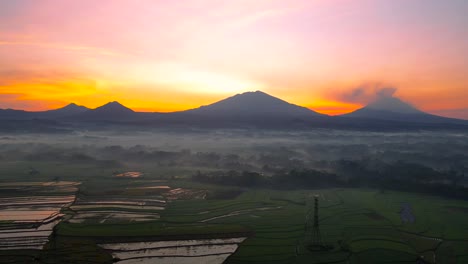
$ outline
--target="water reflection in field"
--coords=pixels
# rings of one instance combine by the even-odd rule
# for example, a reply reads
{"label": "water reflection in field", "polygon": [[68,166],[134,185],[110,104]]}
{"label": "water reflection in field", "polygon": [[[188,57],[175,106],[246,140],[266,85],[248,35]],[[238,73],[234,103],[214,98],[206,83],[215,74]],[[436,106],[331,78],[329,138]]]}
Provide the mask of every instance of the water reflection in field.
{"label": "water reflection in field", "polygon": [[187,240],[169,241],[140,242],[107,244],[99,245],[110,251],[116,260],[120,260],[119,263],[131,264],[129,263],[139,263],[209,263],[218,264],[222,263],[233,253],[237,250],[239,244],[247,238],[242,237],[238,238],[214,239]]}
{"label": "water reflection in field", "polygon": [[[0,250],[27,249],[40,249],[46,244],[56,225],[60,222],[62,217],[61,210],[71,205],[75,201],[75,196],[74,192],[79,184],[78,182],[12,182],[10,183],[1,183],[0,186],[5,192],[1,194],[0,201],[0,242]],[[36,195],[29,195],[32,193]]]}

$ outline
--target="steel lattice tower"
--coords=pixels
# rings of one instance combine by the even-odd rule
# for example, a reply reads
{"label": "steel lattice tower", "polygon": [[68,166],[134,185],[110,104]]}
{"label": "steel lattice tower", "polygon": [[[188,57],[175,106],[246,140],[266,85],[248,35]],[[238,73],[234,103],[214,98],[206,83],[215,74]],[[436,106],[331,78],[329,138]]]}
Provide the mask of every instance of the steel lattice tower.
{"label": "steel lattice tower", "polygon": [[323,245],[320,231],[319,226],[319,220],[318,215],[319,211],[318,204],[318,195],[315,195],[314,198],[314,220],[312,230],[311,246],[314,247],[322,247]]}
{"label": "steel lattice tower", "polygon": [[328,250],[329,246],[324,245],[321,234],[319,226],[319,211],[318,200],[319,196],[314,194],[314,210],[313,219],[312,219],[310,210],[307,217],[306,228],[305,247],[310,251],[321,251]]}

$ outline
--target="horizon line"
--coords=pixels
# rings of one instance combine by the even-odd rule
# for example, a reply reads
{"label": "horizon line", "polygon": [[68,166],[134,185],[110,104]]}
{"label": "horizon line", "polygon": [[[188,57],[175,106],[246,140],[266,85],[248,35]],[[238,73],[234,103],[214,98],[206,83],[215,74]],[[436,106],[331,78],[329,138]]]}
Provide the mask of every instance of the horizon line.
{"label": "horizon line", "polygon": [[[166,114],[182,112],[196,109],[214,104],[226,99],[239,95],[250,93],[262,93],[266,95],[283,101],[287,103],[302,107],[322,115],[329,116],[341,116],[352,113],[365,107],[369,105],[369,103],[362,105],[355,109],[351,111],[337,114],[331,114],[322,112],[311,107],[304,106],[289,102],[260,90],[256,90],[254,91],[248,91],[232,95],[211,103],[205,105],[201,105],[197,107],[180,110],[170,111],[156,111],[137,109],[130,108],[116,100],[111,100],[95,108],[91,108],[81,104],[72,101],[66,104],[61,107],[44,110],[33,111],[24,109],[6,108],[0,108],[0,110],[4,110],[21,111],[31,113],[37,113],[51,111],[59,110],[71,105],[75,105],[79,107],[83,107],[89,110],[95,110],[106,105],[113,103],[117,103],[126,108],[136,113],[145,113]],[[442,117],[458,119],[463,120],[468,120],[468,119],[457,117],[453,117],[435,114],[429,112],[423,111],[424,113],[428,113],[433,115],[437,115]],[[458,110],[456,109],[441,109],[437,111]],[[397,97],[391,96],[390,97],[402,100]]]}
{"label": "horizon line", "polygon": [[124,107],[129,109],[136,113],[159,113],[164,114],[182,112],[196,109],[214,104],[221,101],[235,96],[244,94],[249,93],[261,93],[283,101],[290,104],[305,108],[314,112],[316,112],[322,115],[331,116],[338,116],[348,114],[353,112],[364,107],[365,106],[360,105],[360,107],[352,111],[338,114],[332,114],[324,113],[319,110],[316,110],[310,107],[300,105],[286,101],[281,98],[272,95],[263,91],[259,90],[253,91],[248,91],[232,95],[211,103],[205,105],[201,105],[197,107],[180,110],[170,111],[149,111],[138,109],[136,110],[125,105],[121,103],[117,100],[111,100],[95,108],[91,108],[81,104],[72,101],[60,107],[56,108],[51,108],[46,110],[42,110],[34,111],[24,109],[4,108],[0,108],[0,110],[4,110],[21,111],[32,113],[37,113],[50,111],[59,110],[71,105],[75,105],[79,107],[84,107],[90,110],[95,110],[106,105],[113,103],[118,103]]}

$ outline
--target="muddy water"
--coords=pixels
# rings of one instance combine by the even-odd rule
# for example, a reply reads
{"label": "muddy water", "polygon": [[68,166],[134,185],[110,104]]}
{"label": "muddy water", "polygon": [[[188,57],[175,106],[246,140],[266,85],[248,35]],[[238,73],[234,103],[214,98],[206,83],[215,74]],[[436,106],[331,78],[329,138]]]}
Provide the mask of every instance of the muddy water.
{"label": "muddy water", "polygon": [[106,208],[115,208],[128,209],[133,210],[131,209],[142,210],[163,210],[166,208],[159,206],[146,206],[136,205],[138,206],[124,205],[107,204],[105,205],[78,205],[72,206],[73,211],[74,210],[80,210]]}
{"label": "muddy water", "polygon": [[230,238],[228,239],[215,239],[193,240],[166,241],[144,242],[121,243],[113,244],[102,244],[101,247],[111,251],[113,256],[120,259],[119,263],[131,264],[138,263],[148,264],[151,263],[207,263],[220,264],[224,262],[230,255],[236,251],[240,243],[247,238]]}
{"label": "muddy water", "polygon": [[68,221],[71,223],[83,223],[87,221],[97,221],[100,223],[104,223],[110,220],[116,220],[124,222],[135,222],[154,221],[160,218],[160,214],[141,214],[128,212],[114,211],[91,211],[85,213],[81,212],[73,217],[73,218]]}
{"label": "muddy water", "polygon": [[[4,197],[0,198],[0,221],[7,221],[0,224],[0,250],[25,249],[41,249],[47,242],[50,235],[52,234],[54,226],[58,224],[61,220],[62,215],[60,211],[74,202],[75,198],[74,192],[68,190],[75,190],[80,183],[76,182],[13,182],[11,183],[1,183],[0,188],[15,188],[22,191],[18,193],[37,194],[34,196],[19,196]],[[59,196],[52,194],[63,194]],[[40,195],[45,193],[49,195]]]}
{"label": "muddy water", "polygon": [[172,187],[166,186],[149,186],[147,187],[137,187],[129,188],[127,189],[142,190],[158,189],[169,189]]}
{"label": "muddy water", "polygon": [[156,264],[154,263],[161,264],[176,264],[174,263],[181,264],[221,264],[232,254],[222,254],[209,256],[187,257],[158,257],[148,258],[132,259],[120,261],[117,263],[122,264]]}
{"label": "muddy water", "polygon": [[117,174],[114,176],[119,177],[136,178],[137,178],[143,175],[143,173],[141,172],[124,172],[126,173]]}
{"label": "muddy water", "polygon": [[35,211],[29,210],[14,210],[4,209],[0,211],[0,220],[5,221],[12,221],[16,222],[23,221],[29,221],[33,222],[38,221],[42,221],[58,213],[56,209],[51,211],[47,210],[43,211],[39,210]]}
{"label": "muddy water", "polygon": [[2,230],[0,233],[0,250],[26,249],[42,249],[43,245],[47,243],[48,237],[52,234],[54,226],[62,220],[58,219],[54,221],[47,224],[42,225],[37,228],[20,229]]}
{"label": "muddy water", "polygon": [[81,223],[90,222],[94,223],[123,222],[146,222],[159,220],[160,216],[159,211],[164,210],[166,205],[166,202],[162,196],[153,196],[155,197],[140,199],[141,198],[123,200],[123,197],[100,197],[94,200],[89,198],[77,201],[71,208],[77,212],[69,222],[74,223]]}
{"label": "muddy water", "polygon": [[173,247],[187,246],[202,245],[228,244],[238,244],[244,241],[247,238],[241,237],[239,238],[215,239],[186,240],[166,241],[142,242],[123,243],[109,244],[100,245],[107,249],[121,251],[136,250],[144,248],[150,248]]}

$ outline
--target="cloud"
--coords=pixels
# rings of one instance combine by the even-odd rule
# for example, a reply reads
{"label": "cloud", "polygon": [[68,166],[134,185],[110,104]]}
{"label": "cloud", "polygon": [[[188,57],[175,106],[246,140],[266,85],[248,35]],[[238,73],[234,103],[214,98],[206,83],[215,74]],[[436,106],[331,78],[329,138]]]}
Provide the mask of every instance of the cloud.
{"label": "cloud", "polygon": [[377,97],[393,97],[397,90],[397,88],[391,87],[384,87],[377,89],[376,92]]}
{"label": "cloud", "polygon": [[356,103],[365,104],[374,101],[379,98],[386,97],[394,97],[394,96],[398,89],[394,87],[390,86],[383,85],[379,83],[365,83],[355,87],[345,89],[338,91],[333,91],[331,96],[340,101],[352,103]]}
{"label": "cloud", "polygon": [[129,56],[129,54],[125,54],[113,51],[113,50],[96,47],[92,46],[78,45],[69,45],[57,43],[34,42],[14,41],[0,41],[0,46],[31,46],[34,48],[46,48],[53,49],[70,51],[78,53],[87,54],[106,56],[112,56],[116,57],[121,56]]}

